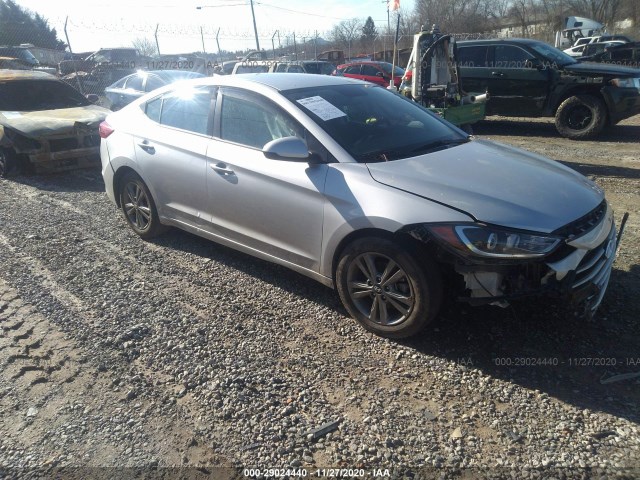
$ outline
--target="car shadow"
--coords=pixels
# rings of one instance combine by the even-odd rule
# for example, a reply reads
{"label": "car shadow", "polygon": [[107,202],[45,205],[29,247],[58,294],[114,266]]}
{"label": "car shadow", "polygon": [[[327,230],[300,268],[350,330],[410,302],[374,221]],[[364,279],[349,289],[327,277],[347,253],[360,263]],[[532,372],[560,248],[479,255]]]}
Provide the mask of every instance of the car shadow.
{"label": "car shadow", "polygon": [[562,160],[556,160],[586,176],[609,177],[614,177],[634,179],[640,179],[640,169],[634,168],[615,166],[608,165],[588,164],[578,162],[574,162]]}
{"label": "car shadow", "polygon": [[98,193],[106,191],[102,176],[99,168],[92,168],[48,174],[24,175],[11,176],[9,180],[17,183],[30,186],[43,191],[60,192],[94,192]]}
{"label": "car shadow", "polygon": [[[553,137],[562,138],[556,129],[552,119],[548,121],[527,121],[516,117],[507,119],[488,119],[477,123],[473,125],[474,134],[485,136],[496,135],[500,136],[545,137]],[[609,142],[630,143],[637,143],[640,136],[640,125],[626,125],[622,124],[606,128],[601,134],[592,140]]]}
{"label": "car shadow", "polygon": [[[472,307],[452,301],[446,303],[436,322],[417,337],[398,342],[416,353],[458,363],[462,367],[479,369],[483,374],[549,395],[578,408],[604,412],[639,423],[640,390],[638,386],[639,378],[616,381],[614,375],[640,371],[640,308],[628,301],[640,288],[640,266],[634,266],[630,272],[614,269],[609,289],[596,319],[586,321],[566,312],[560,302],[550,302],[546,299],[532,299],[519,301],[506,308],[490,306]],[[153,241],[158,245],[182,251],[223,264],[332,310],[344,316],[348,316],[335,292],[308,278],[282,267],[244,254],[175,229]]]}

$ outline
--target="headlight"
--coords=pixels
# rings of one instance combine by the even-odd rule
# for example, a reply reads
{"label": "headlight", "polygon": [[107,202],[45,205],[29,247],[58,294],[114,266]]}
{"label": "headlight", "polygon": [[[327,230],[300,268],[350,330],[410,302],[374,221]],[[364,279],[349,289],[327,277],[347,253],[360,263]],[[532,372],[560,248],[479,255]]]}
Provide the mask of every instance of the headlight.
{"label": "headlight", "polygon": [[553,251],[562,239],[556,237],[526,233],[482,225],[440,225],[438,226],[430,226],[429,230],[442,240],[458,250],[466,250],[483,257],[506,258],[534,258],[544,256]]}
{"label": "headlight", "polygon": [[617,87],[622,88],[633,88],[640,89],[640,78],[616,78],[611,80],[611,84]]}

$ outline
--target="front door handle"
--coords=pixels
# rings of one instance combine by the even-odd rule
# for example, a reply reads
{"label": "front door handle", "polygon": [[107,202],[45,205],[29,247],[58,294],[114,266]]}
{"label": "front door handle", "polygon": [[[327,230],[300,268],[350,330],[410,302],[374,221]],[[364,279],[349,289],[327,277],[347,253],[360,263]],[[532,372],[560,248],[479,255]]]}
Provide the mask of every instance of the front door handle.
{"label": "front door handle", "polygon": [[492,77],[493,76],[500,77],[504,77],[505,75],[504,73],[495,71],[493,72],[491,72]]}
{"label": "front door handle", "polygon": [[219,162],[219,163],[210,165],[211,169],[223,175],[230,175],[235,174],[233,170],[227,168],[226,164]]}
{"label": "front door handle", "polygon": [[151,144],[150,145],[148,140],[143,140],[142,142],[138,143],[138,146],[148,153],[153,154],[155,153],[155,149]]}

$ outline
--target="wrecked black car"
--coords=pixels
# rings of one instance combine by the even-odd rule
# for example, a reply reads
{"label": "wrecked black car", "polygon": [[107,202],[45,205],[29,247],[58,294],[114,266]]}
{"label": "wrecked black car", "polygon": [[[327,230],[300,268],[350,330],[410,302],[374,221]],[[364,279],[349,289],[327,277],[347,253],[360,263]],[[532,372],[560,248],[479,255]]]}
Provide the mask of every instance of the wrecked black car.
{"label": "wrecked black car", "polygon": [[100,141],[98,126],[110,111],[92,104],[74,88],[47,73],[15,70],[2,70],[0,74],[0,176],[4,177],[19,171],[41,173],[66,170],[100,165],[99,151]]}

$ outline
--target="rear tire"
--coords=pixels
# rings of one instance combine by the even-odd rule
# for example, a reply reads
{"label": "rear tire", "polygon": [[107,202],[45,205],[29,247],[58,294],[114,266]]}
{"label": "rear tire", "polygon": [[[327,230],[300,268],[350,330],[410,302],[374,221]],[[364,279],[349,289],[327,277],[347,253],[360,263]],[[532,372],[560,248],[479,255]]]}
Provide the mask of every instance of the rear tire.
{"label": "rear tire", "polygon": [[604,129],[607,119],[607,112],[605,104],[601,98],[591,95],[577,95],[568,98],[561,103],[556,113],[555,120],[556,129],[564,137],[577,140],[581,139],[585,139],[596,136]]}
{"label": "rear tire", "polygon": [[160,223],[155,203],[148,188],[142,179],[135,173],[129,172],[121,179],[119,192],[120,200],[120,205],[125,218],[131,229],[143,239],[150,239],[164,232],[168,228]]}
{"label": "rear tire", "polygon": [[435,264],[428,258],[420,258],[389,240],[371,237],[359,239],[350,244],[341,255],[336,271],[336,283],[338,292],[347,311],[368,330],[388,338],[403,338],[411,336],[420,331],[435,318],[441,304],[442,290],[440,275]]}

